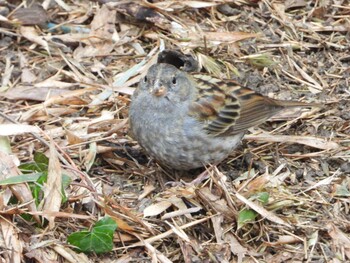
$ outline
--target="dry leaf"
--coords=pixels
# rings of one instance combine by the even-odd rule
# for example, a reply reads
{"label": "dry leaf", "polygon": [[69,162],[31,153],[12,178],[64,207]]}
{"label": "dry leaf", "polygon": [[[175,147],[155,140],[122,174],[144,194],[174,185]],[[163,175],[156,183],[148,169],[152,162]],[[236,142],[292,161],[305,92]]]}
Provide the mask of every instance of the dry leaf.
{"label": "dry leaf", "polygon": [[[21,204],[25,204],[27,203],[26,207],[27,207],[29,211],[34,212],[38,211],[37,210],[35,203],[33,201],[33,196],[27,184],[23,183],[19,183],[21,184],[11,185],[9,187],[14,196],[18,199]],[[13,162],[11,156],[1,151],[0,152],[0,180],[19,175],[21,175],[21,173]],[[38,216],[35,215],[34,218],[38,224],[41,224],[41,221]]]}
{"label": "dry leaf", "polygon": [[139,195],[138,200],[141,200],[147,196],[155,190],[157,188],[152,184],[146,184],[148,185],[144,185],[142,194]]}
{"label": "dry leaf", "polygon": [[35,28],[33,27],[26,26],[22,26],[20,29],[20,33],[26,38],[34,43],[35,43],[41,46],[50,54],[50,51],[48,43],[42,36],[39,36]]}
{"label": "dry leaf", "polygon": [[93,142],[89,144],[89,149],[86,156],[85,156],[83,161],[85,168],[86,172],[88,172],[91,168],[95,161],[96,156],[97,152],[97,147],[96,142]]}
{"label": "dry leaf", "polygon": [[22,124],[0,124],[0,136],[6,136],[23,134],[28,133],[40,133],[41,130],[38,127],[30,125]]}
{"label": "dry leaf", "polygon": [[295,236],[289,235],[284,235],[282,236],[278,236],[278,240],[275,242],[263,242],[266,244],[270,246],[275,246],[287,244],[302,243],[304,240]]}
{"label": "dry leaf", "polygon": [[74,50],[73,56],[75,59],[80,60],[85,57],[105,56],[109,55],[114,48],[115,44],[112,40],[113,38],[113,34],[116,34],[116,30],[115,26],[116,20],[116,10],[110,9],[105,5],[103,5],[100,10],[96,13],[92,22],[91,23],[91,31],[89,37],[90,43],[84,47],[80,46]]}
{"label": "dry leaf", "polygon": [[258,37],[259,35],[260,34],[241,32],[203,32],[203,36],[205,36],[207,40],[212,41],[223,42],[221,43],[227,42],[232,43],[230,42],[235,42],[250,38]]}
{"label": "dry leaf", "polygon": [[145,208],[143,212],[145,217],[155,216],[160,214],[170,207],[171,205],[172,207],[172,203],[169,201],[163,200],[165,201],[161,201],[155,204],[153,204]]}
{"label": "dry leaf", "polygon": [[236,255],[237,255],[238,259],[238,262],[242,262],[242,260],[246,254],[250,254],[247,248],[243,247],[237,239],[232,233],[229,232],[225,234],[224,239],[224,240],[230,244],[231,252]]}
{"label": "dry leaf", "polygon": [[268,173],[265,174],[261,176],[259,176],[255,178],[251,181],[250,181],[246,187],[246,188],[248,191],[248,193],[252,193],[256,191],[258,191],[265,187],[266,183],[269,182],[270,177]]}
{"label": "dry leaf", "polygon": [[10,56],[6,56],[6,63],[5,67],[4,72],[2,75],[0,91],[0,95],[1,97],[1,93],[5,91],[9,88],[8,86],[10,82],[11,76],[12,78],[12,73],[14,69],[14,66],[11,61]]}
{"label": "dry leaf", "polygon": [[66,246],[58,245],[54,245],[56,246],[53,246],[54,251],[55,251],[69,262],[82,263],[92,263],[92,260],[89,259],[88,256],[83,253],[78,253],[74,251],[70,248]]}
{"label": "dry leaf", "polygon": [[28,100],[41,101],[45,101],[46,98],[52,97],[64,94],[71,91],[65,89],[49,88],[45,87],[27,86],[26,86],[19,85],[12,88],[7,91],[2,93],[0,91],[0,96],[2,96],[8,99],[13,100]]}
{"label": "dry leaf", "polygon": [[[328,233],[331,237],[336,247],[343,249],[348,260],[350,260],[350,236],[340,230],[339,228],[332,223],[328,223],[327,225]],[[345,259],[346,258],[342,259],[345,260]]]}
{"label": "dry leaf", "polygon": [[48,17],[46,11],[43,7],[38,4],[36,4],[31,7],[18,9],[10,16],[10,20],[11,20],[16,23],[19,23],[23,25],[45,25],[48,19]]}
{"label": "dry leaf", "polygon": [[[44,192],[43,207],[44,216],[48,211],[50,213],[55,212],[59,212],[61,206],[62,198],[62,173],[57,151],[56,150],[53,141],[51,141],[50,146],[50,155],[47,181],[43,188]],[[55,216],[51,215],[45,215],[49,222],[49,228],[52,229],[54,228],[54,224]]]}
{"label": "dry leaf", "polygon": [[40,263],[53,262],[57,262],[57,259],[58,255],[53,253],[52,253],[51,249],[48,249],[44,247],[44,244],[42,247],[35,249],[28,249],[29,252],[25,253],[25,257],[32,260],[34,262]]}
{"label": "dry leaf", "polygon": [[232,211],[232,210],[228,205],[225,199],[221,198],[218,196],[212,193],[210,189],[207,187],[203,187],[205,188],[198,189],[196,192],[200,198],[203,203],[207,206],[211,207],[215,211],[218,213],[222,213],[225,217],[231,219],[235,218],[235,211]]}
{"label": "dry leaf", "polygon": [[18,230],[9,222],[13,221],[9,218],[8,217],[6,221],[4,218],[0,218],[0,236],[1,250],[2,250],[0,259],[5,259],[7,263],[8,262],[22,262],[22,256],[23,250],[22,243],[19,238],[18,234]]}
{"label": "dry leaf", "polygon": [[125,15],[125,19],[132,22],[139,23],[144,23],[146,22],[153,23],[160,27],[164,27],[162,26],[170,22],[161,14],[156,11],[158,10],[154,8],[150,8],[146,6],[140,5],[136,3],[131,2],[129,3],[122,3],[116,6],[118,12],[119,12]]}
{"label": "dry leaf", "polygon": [[326,140],[326,139],[308,136],[304,136],[282,135],[260,134],[258,135],[245,135],[244,139],[252,140],[269,142],[290,143],[302,144],[316,148],[324,150],[332,150],[340,148],[340,145],[335,142],[329,141]]}
{"label": "dry leaf", "polygon": [[68,145],[80,144],[80,143],[84,142],[84,140],[78,136],[76,135],[72,132],[68,130],[64,131],[66,132],[67,140],[68,141]]}

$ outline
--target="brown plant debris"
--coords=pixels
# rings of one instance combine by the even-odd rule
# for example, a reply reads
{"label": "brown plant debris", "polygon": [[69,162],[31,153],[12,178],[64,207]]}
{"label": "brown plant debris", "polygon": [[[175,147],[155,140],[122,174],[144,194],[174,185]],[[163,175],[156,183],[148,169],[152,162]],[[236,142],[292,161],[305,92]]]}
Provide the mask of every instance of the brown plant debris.
{"label": "brown plant debris", "polygon": [[[0,1],[0,199],[0,262],[328,262],[350,262],[350,57],[350,1],[284,1],[260,0],[238,1],[75,1],[16,1]],[[239,148],[220,165],[183,173],[163,169],[145,155],[139,145],[128,134],[128,109],[131,95],[139,81],[165,48],[169,51],[159,61],[171,61],[179,55],[185,71],[201,70],[222,78],[231,78],[267,96],[280,99],[302,100],[323,105],[317,108],[288,111],[249,131]],[[91,230],[95,223],[106,214],[119,224],[113,238],[113,251],[99,255],[78,253],[67,241],[69,234],[86,229]],[[34,162],[39,152],[48,157],[47,181],[40,184],[17,166]],[[38,197],[33,189],[35,185],[41,189]],[[61,188],[67,177],[70,183]]]}

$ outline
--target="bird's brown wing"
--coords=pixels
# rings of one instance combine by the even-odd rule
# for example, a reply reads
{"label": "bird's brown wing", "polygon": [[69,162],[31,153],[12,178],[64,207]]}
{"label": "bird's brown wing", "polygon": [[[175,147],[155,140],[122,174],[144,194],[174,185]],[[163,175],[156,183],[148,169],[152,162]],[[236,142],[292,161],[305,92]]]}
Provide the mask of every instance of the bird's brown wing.
{"label": "bird's brown wing", "polygon": [[196,74],[194,76],[198,91],[197,98],[191,106],[190,115],[194,116],[205,123],[205,128],[209,134],[218,135],[222,134],[232,127],[239,118],[240,112],[239,114],[240,107],[238,99],[228,90],[224,89],[224,93],[222,90],[222,81],[207,75]]}
{"label": "bird's brown wing", "polygon": [[208,133],[216,136],[241,133],[251,127],[258,125],[262,123],[285,107],[306,106],[309,104],[298,102],[290,102],[274,100],[263,96],[248,88],[243,87],[234,81],[230,80],[220,80],[207,75],[197,74],[193,75],[198,86],[198,94],[197,99],[192,105],[190,114],[205,122]]}
{"label": "bird's brown wing", "polygon": [[265,97],[248,88],[242,88],[233,91],[234,95],[238,100],[241,106],[240,115],[238,119],[232,127],[227,131],[233,134],[243,132],[249,128],[260,124],[264,122],[271,117],[284,108],[283,104],[276,100]]}

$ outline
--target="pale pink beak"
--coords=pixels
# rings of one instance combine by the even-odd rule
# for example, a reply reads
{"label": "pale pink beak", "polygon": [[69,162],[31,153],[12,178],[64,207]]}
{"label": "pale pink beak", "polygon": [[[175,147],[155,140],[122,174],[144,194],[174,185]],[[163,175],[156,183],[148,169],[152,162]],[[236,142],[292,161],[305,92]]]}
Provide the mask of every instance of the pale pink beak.
{"label": "pale pink beak", "polygon": [[163,86],[161,86],[150,90],[152,94],[156,96],[157,97],[164,96],[166,93],[166,88]]}

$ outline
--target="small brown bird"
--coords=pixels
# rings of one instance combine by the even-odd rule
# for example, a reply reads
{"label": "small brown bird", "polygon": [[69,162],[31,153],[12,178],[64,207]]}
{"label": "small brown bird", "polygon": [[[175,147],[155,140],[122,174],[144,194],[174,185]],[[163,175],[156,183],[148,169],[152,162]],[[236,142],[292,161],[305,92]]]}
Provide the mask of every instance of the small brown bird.
{"label": "small brown bird", "polygon": [[211,76],[198,73],[189,74],[169,64],[159,63],[152,66],[146,75],[140,82],[132,98],[129,113],[130,124],[133,135],[148,154],[157,160],[160,164],[180,170],[188,170],[204,166],[208,164],[217,164],[227,157],[240,142],[246,130],[251,127],[262,123],[280,111],[288,107],[313,106],[306,103],[290,101],[281,101],[265,97],[248,88],[241,86],[233,80],[222,80]]}

